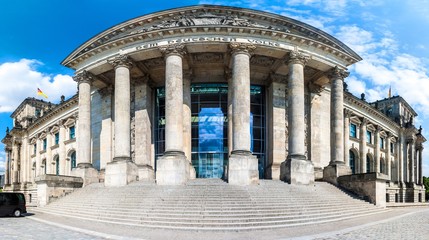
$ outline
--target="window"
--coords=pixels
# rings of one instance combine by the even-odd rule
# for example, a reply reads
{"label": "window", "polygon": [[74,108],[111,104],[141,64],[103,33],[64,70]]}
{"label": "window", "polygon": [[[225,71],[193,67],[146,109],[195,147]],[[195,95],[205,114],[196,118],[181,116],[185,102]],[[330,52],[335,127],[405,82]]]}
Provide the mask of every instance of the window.
{"label": "window", "polygon": [[59,158],[57,155],[55,158],[56,173],[56,175],[59,175],[59,170],[60,172],[59,168],[60,170],[59,165]]}
{"label": "window", "polygon": [[367,130],[366,134],[367,142],[367,143],[371,144],[372,142],[372,132]]}
{"label": "window", "polygon": [[69,129],[69,137],[70,139],[74,139],[75,137],[75,127],[73,126],[72,125]]}
{"label": "window", "polygon": [[366,157],[366,173],[370,173],[371,171],[371,162],[370,157],[368,154]]}
{"label": "window", "polygon": [[58,145],[59,143],[59,133],[57,133],[59,132],[55,133],[55,145]]}
{"label": "window", "polygon": [[71,169],[76,168],[76,153],[75,151],[71,153],[70,158],[71,165]]}
{"label": "window", "polygon": [[43,150],[46,151],[47,147],[47,138],[44,138],[43,141]]}
{"label": "window", "polygon": [[384,138],[381,138],[380,136],[380,149],[384,149]]}
{"label": "window", "polygon": [[390,153],[394,154],[392,153],[394,153],[394,149],[395,145],[392,141],[390,144]]}
{"label": "window", "polygon": [[349,150],[349,164],[352,171],[352,174],[355,174],[355,155],[353,151]]}
{"label": "window", "polygon": [[37,148],[37,144],[34,144],[33,147],[33,154],[36,155]]}
{"label": "window", "polygon": [[351,123],[350,126],[350,137],[356,138],[357,137],[356,126],[355,124]]}
{"label": "window", "polygon": [[380,158],[380,173],[385,173],[385,162],[383,158]]}

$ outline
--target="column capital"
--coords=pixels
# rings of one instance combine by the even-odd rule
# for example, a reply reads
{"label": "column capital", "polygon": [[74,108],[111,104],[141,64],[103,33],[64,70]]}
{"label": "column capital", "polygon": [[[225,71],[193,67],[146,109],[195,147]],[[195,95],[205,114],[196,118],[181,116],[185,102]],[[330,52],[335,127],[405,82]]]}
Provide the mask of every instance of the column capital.
{"label": "column capital", "polygon": [[379,126],[376,126],[376,130],[375,133],[377,134],[381,132],[383,130],[381,126],[377,125]]}
{"label": "column capital", "polygon": [[74,74],[76,75],[72,77],[74,81],[76,81],[78,84],[83,83],[87,83],[92,84],[95,78],[93,74],[85,70],[84,71],[77,73]]}
{"label": "column capital", "polygon": [[369,122],[369,120],[367,118],[363,117],[361,119],[361,126],[366,126]]}
{"label": "column capital", "polygon": [[256,48],[256,46],[252,44],[247,43],[243,43],[233,42],[229,44],[229,46],[231,50],[231,54],[233,55],[239,53],[244,53],[248,55],[250,57],[253,53],[253,52]]}
{"label": "column capital", "polygon": [[305,66],[310,58],[309,56],[305,55],[302,53],[298,51],[292,51],[288,53],[288,58],[286,61],[287,64],[300,64],[303,66]]}
{"label": "column capital", "polygon": [[353,111],[348,109],[344,109],[344,118],[350,118],[352,116],[353,112]]}
{"label": "column capital", "polygon": [[165,58],[171,55],[177,55],[181,57],[183,57],[187,52],[184,44],[170,44],[168,45],[159,47],[158,49],[159,49]]}
{"label": "column capital", "polygon": [[337,66],[336,66],[327,72],[328,78],[332,80],[333,79],[339,79],[343,80],[348,77],[350,73],[343,69],[341,69]]}
{"label": "column capital", "polygon": [[111,66],[112,65],[115,69],[119,67],[124,67],[129,69],[133,66],[133,62],[131,58],[127,55],[119,55],[112,59],[109,59],[108,62]]}

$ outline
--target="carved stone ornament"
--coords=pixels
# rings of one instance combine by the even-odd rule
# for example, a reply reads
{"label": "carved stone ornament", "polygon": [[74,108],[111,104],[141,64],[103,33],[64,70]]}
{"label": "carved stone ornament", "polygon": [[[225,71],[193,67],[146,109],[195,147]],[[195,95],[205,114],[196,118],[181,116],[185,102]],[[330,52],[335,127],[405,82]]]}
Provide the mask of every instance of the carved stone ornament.
{"label": "carved stone ornament", "polygon": [[291,51],[290,53],[289,51],[288,57],[289,57],[287,61],[285,62],[288,64],[300,64],[304,66],[307,64],[310,57],[301,53],[297,51]]}
{"label": "carved stone ornament", "polygon": [[256,48],[256,46],[252,44],[244,43],[232,42],[231,44],[230,42],[230,47],[232,54],[241,53],[247,53],[249,56],[253,54],[253,52]]}
{"label": "carved stone ornament", "polygon": [[269,29],[273,30],[287,32],[291,32],[283,26],[276,26],[259,24],[254,21],[244,18],[238,17],[240,16],[233,14],[223,15],[217,15],[210,13],[206,10],[199,14],[191,14],[176,16],[171,19],[164,20],[157,24],[151,26],[138,29],[129,33],[130,35],[148,32],[158,30],[176,27],[202,26],[213,25],[235,26],[242,27],[249,27]]}
{"label": "carved stone ornament", "polygon": [[328,75],[329,79],[339,79],[343,80],[348,77],[350,73],[345,70],[341,69],[336,66],[330,70],[329,71],[327,75]]}
{"label": "carved stone ornament", "polygon": [[183,57],[186,53],[186,49],[184,45],[182,44],[170,44],[168,45],[159,47],[159,49],[164,56],[165,57],[169,56],[170,55],[178,55],[181,57]]}
{"label": "carved stone ornament", "polygon": [[129,69],[130,68],[133,66],[133,62],[131,58],[129,56],[125,55],[120,55],[112,59],[108,60],[108,63],[114,67],[115,69],[119,67],[124,67]]}
{"label": "carved stone ornament", "polygon": [[77,82],[78,84],[83,83],[87,83],[91,84],[94,80],[94,75],[91,73],[85,70],[81,72],[76,74],[77,75],[73,76],[73,80]]}
{"label": "carved stone ornament", "polygon": [[350,118],[352,116],[353,112],[353,111],[348,109],[344,109],[344,118]]}

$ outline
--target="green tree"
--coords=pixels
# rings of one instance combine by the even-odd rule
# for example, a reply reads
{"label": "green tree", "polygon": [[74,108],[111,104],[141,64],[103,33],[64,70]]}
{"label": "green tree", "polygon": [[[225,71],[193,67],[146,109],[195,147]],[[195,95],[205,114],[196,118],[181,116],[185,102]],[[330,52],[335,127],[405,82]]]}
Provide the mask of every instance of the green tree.
{"label": "green tree", "polygon": [[423,177],[423,183],[425,187],[426,191],[425,189],[425,195],[426,201],[429,201],[429,177]]}

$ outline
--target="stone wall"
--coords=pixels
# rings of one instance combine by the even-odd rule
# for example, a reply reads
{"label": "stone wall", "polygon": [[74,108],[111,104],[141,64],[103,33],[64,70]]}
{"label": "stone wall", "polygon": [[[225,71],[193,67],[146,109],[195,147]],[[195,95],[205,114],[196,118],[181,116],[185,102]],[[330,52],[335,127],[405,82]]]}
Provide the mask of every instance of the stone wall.
{"label": "stone wall", "polygon": [[51,175],[43,175],[36,177],[35,181],[37,185],[38,206],[44,206],[56,199],[64,196],[83,186],[83,178],[78,177]]}

